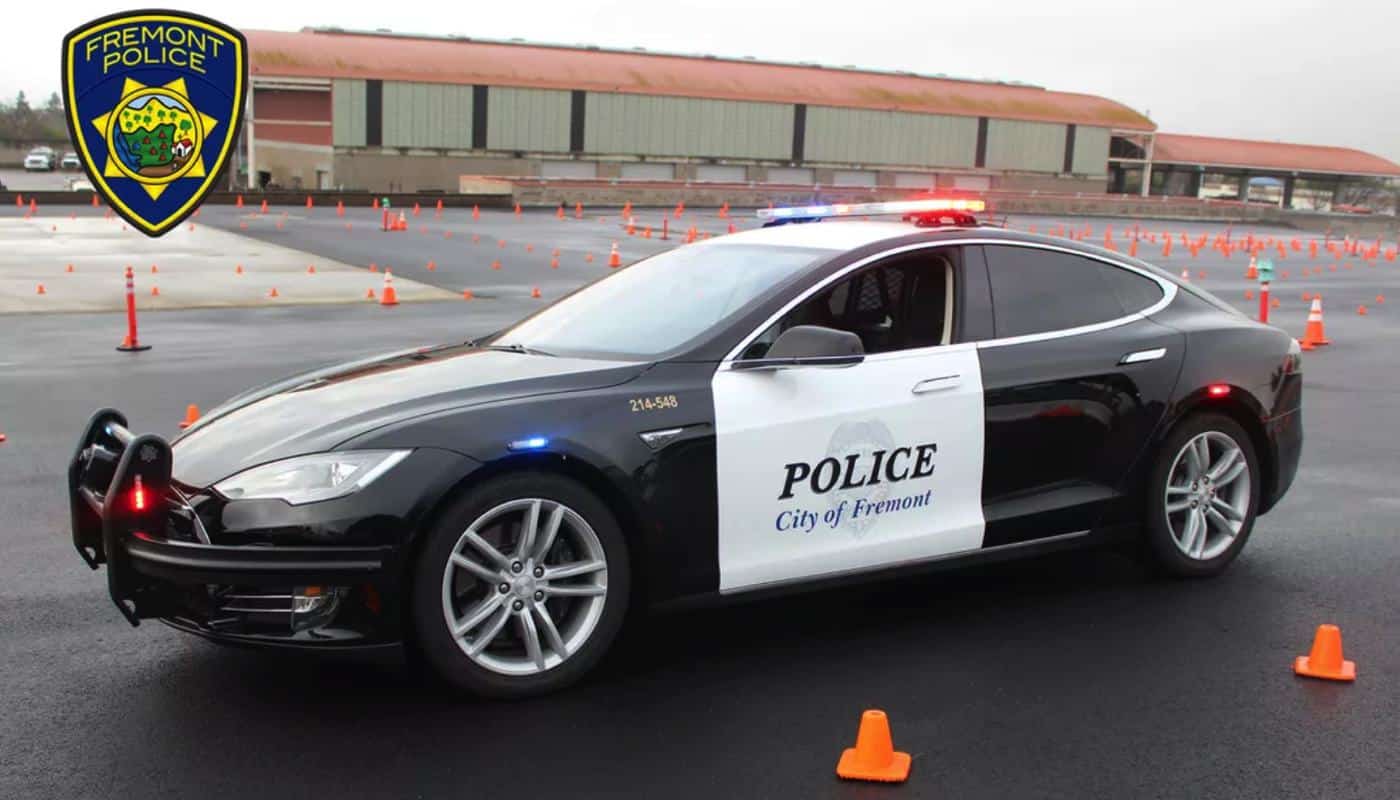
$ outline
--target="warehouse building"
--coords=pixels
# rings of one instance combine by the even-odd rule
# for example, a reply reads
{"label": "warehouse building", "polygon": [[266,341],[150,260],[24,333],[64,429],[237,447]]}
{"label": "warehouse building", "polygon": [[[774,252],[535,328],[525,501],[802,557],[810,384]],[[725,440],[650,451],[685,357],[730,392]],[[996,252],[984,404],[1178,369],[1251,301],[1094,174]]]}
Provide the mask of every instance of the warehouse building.
{"label": "warehouse building", "polygon": [[1393,198],[1400,165],[1354,150],[1164,134],[1146,116],[1113,100],[1027,85],[837,67],[558,45],[309,28],[294,32],[248,31],[252,89],[231,186],[412,192],[461,190],[468,175],[795,186],[883,187],[1163,195],[1241,200],[1320,210],[1345,206],[1351,183]]}
{"label": "warehouse building", "polygon": [[735,182],[1104,192],[1111,138],[1151,133],[1155,127],[1144,115],[1111,100],[1030,86],[818,66],[510,42],[305,29],[298,32],[248,31],[253,89],[237,168],[245,185],[402,191],[457,191],[460,175]]}

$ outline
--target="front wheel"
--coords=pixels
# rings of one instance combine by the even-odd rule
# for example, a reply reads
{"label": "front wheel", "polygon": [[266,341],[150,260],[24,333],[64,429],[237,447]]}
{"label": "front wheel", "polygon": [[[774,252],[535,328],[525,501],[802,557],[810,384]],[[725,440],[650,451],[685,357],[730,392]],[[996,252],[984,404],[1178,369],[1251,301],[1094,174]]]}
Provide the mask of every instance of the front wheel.
{"label": "front wheel", "polygon": [[1189,418],[1169,434],[1157,456],[1149,491],[1147,531],[1149,549],[1156,564],[1169,574],[1185,577],[1213,576],[1224,570],[1244,547],[1256,518],[1260,486],[1258,462],[1250,438],[1239,424],[1224,415],[1207,413]]}
{"label": "front wheel", "polygon": [[557,475],[531,472],[504,476],[474,488],[453,503],[429,534],[414,571],[413,618],[424,657],[446,681],[458,688],[487,697],[518,697],[546,693],[574,683],[596,664],[614,640],[625,615],[630,586],[628,554],[620,527],[604,503],[581,485]]}

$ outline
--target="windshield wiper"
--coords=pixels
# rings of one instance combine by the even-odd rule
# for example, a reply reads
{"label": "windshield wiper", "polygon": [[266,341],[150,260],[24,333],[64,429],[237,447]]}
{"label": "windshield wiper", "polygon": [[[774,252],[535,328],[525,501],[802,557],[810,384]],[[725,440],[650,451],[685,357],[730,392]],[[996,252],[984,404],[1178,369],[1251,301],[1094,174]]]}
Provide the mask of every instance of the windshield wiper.
{"label": "windshield wiper", "polygon": [[518,343],[511,343],[509,344],[495,344],[480,346],[483,349],[524,354],[547,356],[553,356],[554,354],[533,348],[527,347]]}

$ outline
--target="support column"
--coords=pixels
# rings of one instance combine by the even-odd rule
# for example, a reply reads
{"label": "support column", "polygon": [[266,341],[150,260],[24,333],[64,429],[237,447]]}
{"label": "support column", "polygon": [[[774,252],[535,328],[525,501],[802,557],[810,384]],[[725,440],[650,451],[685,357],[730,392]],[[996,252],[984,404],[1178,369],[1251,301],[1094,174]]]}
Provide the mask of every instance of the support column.
{"label": "support column", "polygon": [[1194,198],[1199,198],[1201,193],[1203,170],[1199,168],[1195,168],[1188,173],[1187,183],[1185,195]]}
{"label": "support column", "polygon": [[247,170],[247,189],[254,190],[258,188],[258,179],[257,164],[255,156],[255,131],[254,106],[255,86],[249,85],[247,93],[242,130],[246,140]]}
{"label": "support column", "polygon": [[1283,194],[1282,197],[1281,208],[1291,210],[1296,179],[1296,175],[1289,175],[1284,178]]}
{"label": "support column", "polygon": [[1153,133],[1146,136],[1146,144],[1145,161],[1143,165],[1142,185],[1140,194],[1146,198],[1150,193],[1155,136]]}
{"label": "support column", "polygon": [[1248,170],[1241,173],[1239,180],[1239,189],[1237,195],[1238,202],[1248,202],[1249,182],[1251,174]]}

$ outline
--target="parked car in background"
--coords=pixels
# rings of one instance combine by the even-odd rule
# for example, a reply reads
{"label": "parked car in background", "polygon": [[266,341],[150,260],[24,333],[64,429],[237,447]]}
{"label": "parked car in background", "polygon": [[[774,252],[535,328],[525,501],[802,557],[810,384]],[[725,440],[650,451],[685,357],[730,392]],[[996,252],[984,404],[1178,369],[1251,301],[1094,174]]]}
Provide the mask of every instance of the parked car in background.
{"label": "parked car in background", "polygon": [[81,162],[76,152],[68,151],[63,156],[60,163],[60,168],[67,170],[80,170],[82,166]]}
{"label": "parked car in background", "polygon": [[26,171],[52,171],[57,166],[57,158],[53,149],[48,147],[35,147],[27,154],[24,161],[24,167]]}

